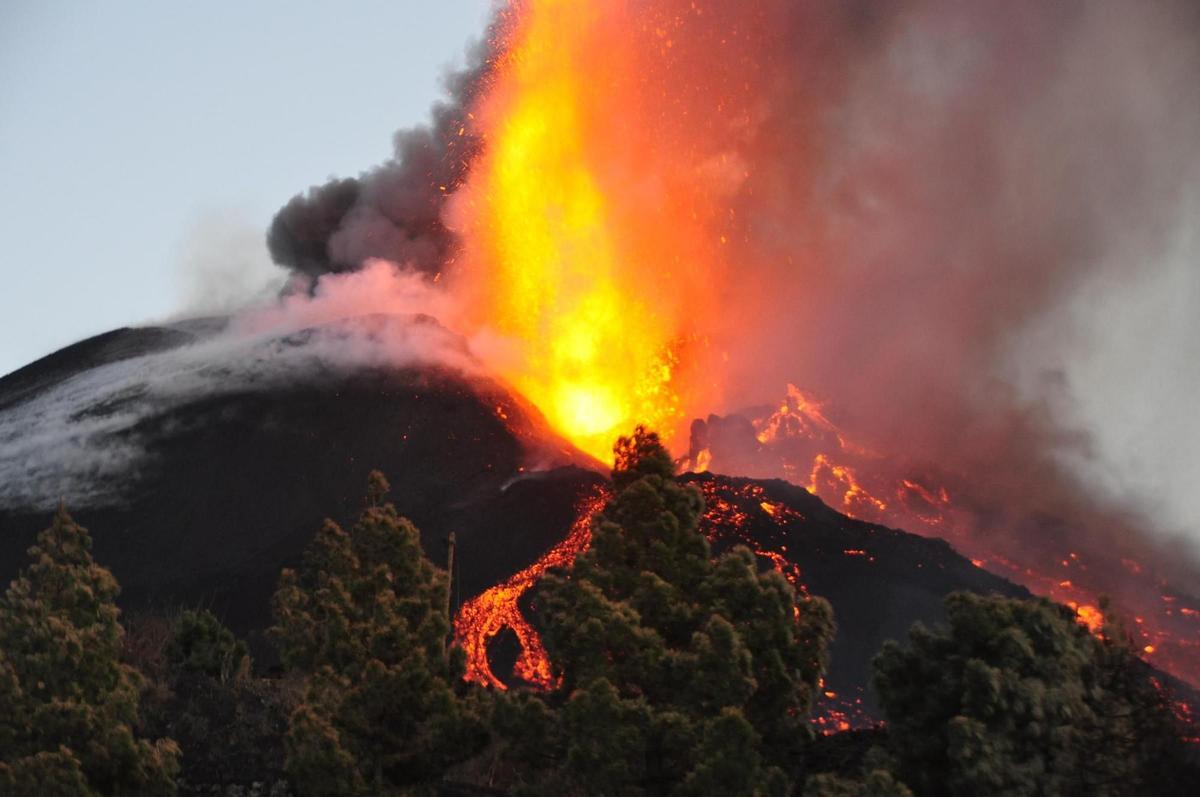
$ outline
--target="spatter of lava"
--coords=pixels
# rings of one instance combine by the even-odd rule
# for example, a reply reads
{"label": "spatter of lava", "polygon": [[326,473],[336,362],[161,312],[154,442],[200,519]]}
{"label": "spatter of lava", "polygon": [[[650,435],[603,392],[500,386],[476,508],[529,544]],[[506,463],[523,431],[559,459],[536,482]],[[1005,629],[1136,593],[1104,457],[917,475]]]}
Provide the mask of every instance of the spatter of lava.
{"label": "spatter of lava", "polygon": [[[1200,684],[1200,606],[1173,592],[1132,559],[1120,559],[1121,577],[1138,587],[1117,591],[1122,586],[1095,556],[1066,549],[1047,559],[1029,554],[1016,561],[1019,552],[1001,553],[986,533],[971,533],[977,525],[967,513],[956,508],[949,489],[927,476],[896,474],[893,462],[853,442],[829,417],[822,402],[790,384],[783,402],[751,419],[757,445],[750,461],[766,470],[758,475],[780,473],[850,517],[948,540],[975,564],[1074,609],[1080,622],[1099,635],[1106,619],[1099,607],[1101,594],[1113,594],[1115,607],[1146,660],[1193,685]],[[684,469],[703,473],[716,458],[719,468],[721,455],[705,447],[694,448],[683,462]]]}

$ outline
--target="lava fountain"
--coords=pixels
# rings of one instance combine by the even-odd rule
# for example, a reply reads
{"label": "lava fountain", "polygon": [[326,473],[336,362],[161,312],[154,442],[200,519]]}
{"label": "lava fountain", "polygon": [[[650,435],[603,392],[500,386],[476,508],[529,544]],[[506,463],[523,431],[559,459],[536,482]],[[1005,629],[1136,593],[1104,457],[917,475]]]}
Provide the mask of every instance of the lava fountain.
{"label": "lava fountain", "polygon": [[743,168],[727,146],[731,132],[745,119],[730,77],[705,83],[704,93],[662,92],[672,84],[667,74],[694,69],[704,44],[683,32],[696,12],[676,14],[672,4],[599,4],[535,0],[512,11],[491,86],[471,114],[471,125],[485,146],[465,185],[451,199],[447,216],[464,243],[456,264],[454,291],[466,298],[474,347],[505,379],[540,408],[551,424],[589,454],[608,461],[613,438],[638,423],[648,424],[669,441],[691,414],[720,400],[720,371],[704,367],[715,353],[707,332],[727,276],[721,218],[729,216],[727,197],[740,181]]}
{"label": "lava fountain", "polygon": [[[1060,98],[1083,90],[1115,92],[1096,109],[1127,107],[1122,81],[1075,85],[1088,70],[1059,70],[1066,50],[1081,59],[1109,49],[1089,44],[1109,24],[1088,16],[1048,15],[1041,3],[1020,3],[1023,13],[997,14],[982,5],[925,3],[865,16],[829,5],[764,0],[742,4],[660,0],[602,3],[524,0],[501,12],[485,81],[455,132],[481,144],[462,182],[447,186],[443,220],[459,242],[439,282],[456,307],[448,322],[468,338],[474,355],[539,409],[553,427],[586,453],[608,462],[612,440],[639,423],[655,428],[679,455],[689,419],[759,404],[792,379],[831,399],[829,412],[797,389],[773,412],[747,416],[751,452],[739,465],[707,445],[689,452],[688,467],[790,479],[849,514],[949,539],[968,555],[1046,595],[1075,604],[1086,622],[1104,591],[1121,598],[1153,661],[1197,682],[1193,563],[1164,555],[1139,518],[1128,521],[1057,463],[1071,436],[1037,401],[1024,404],[1000,367],[1011,335],[1059,307],[1092,276],[1136,279],[1141,265],[1093,269],[1091,254],[1132,243],[1112,240],[1169,195],[1178,169],[1145,169],[1137,182],[1111,170],[1149,150],[1137,124],[1128,137],[1093,149],[1139,155],[1063,161],[1104,119],[1056,117]],[[460,626],[478,680],[497,683],[486,666],[486,640],[503,626],[514,628],[523,646],[522,676],[536,683],[549,678],[536,636],[520,616],[516,601],[541,571],[536,568],[480,597]],[[979,52],[954,83],[912,54],[952,52],[966,40]],[[589,508],[554,561],[583,549]],[[1112,207],[1078,210],[1080,195],[1113,197]],[[800,455],[776,456],[777,440],[802,440]],[[1028,51],[1019,70],[1003,54]],[[1168,579],[1182,582],[1183,599],[1167,588]]]}

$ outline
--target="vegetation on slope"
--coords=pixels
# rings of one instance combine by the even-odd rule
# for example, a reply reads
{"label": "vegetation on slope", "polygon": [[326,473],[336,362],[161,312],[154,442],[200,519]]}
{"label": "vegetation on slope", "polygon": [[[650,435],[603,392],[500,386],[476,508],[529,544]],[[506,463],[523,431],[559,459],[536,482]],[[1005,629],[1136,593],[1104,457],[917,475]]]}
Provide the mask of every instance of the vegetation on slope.
{"label": "vegetation on slope", "polygon": [[329,520],[312,540],[298,569],[283,571],[275,597],[275,639],[285,671],[255,674],[245,646],[207,610],[136,618],[128,635],[119,622],[116,579],[91,558],[89,535],[62,508],[30,552],[30,562],[0,600],[0,795],[110,794],[345,795],[456,794],[673,795],[940,797],[944,795],[1105,795],[1200,793],[1195,747],[1185,744],[1161,685],[1112,623],[1094,637],[1063,608],[1044,602],[956,593],[948,598],[946,627],[914,627],[907,646],[889,642],[875,660],[876,686],[887,724],[873,731],[815,737],[808,722],[833,632],[832,612],[823,600],[799,595],[787,581],[740,547],[715,557],[696,525],[704,507],[700,493],[674,479],[672,462],[654,434],[640,429],[617,443],[613,498],[594,523],[591,548],[569,568],[549,573],[535,593],[542,634],[555,669],[556,688],[489,690],[463,682],[463,655],[450,641],[447,574],[424,557],[417,530],[386,501],[387,481],[374,472],[360,516],[347,530]]}

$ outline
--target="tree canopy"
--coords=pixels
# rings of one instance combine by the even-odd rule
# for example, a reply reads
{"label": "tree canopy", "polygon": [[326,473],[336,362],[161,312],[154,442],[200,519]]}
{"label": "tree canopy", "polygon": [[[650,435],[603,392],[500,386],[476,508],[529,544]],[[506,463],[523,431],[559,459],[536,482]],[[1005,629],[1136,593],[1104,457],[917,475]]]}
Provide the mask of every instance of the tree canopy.
{"label": "tree canopy", "polygon": [[551,695],[517,694],[498,707],[498,726],[506,737],[524,790],[544,793],[744,795],[785,794],[789,787],[786,764],[809,733],[808,717],[833,630],[831,609],[822,599],[800,597],[782,575],[762,568],[749,550],[739,547],[715,558],[698,526],[704,503],[699,491],[674,480],[673,463],[655,434],[639,427],[633,436],[618,440],[613,478],[616,494],[594,524],[591,547],[567,571],[549,573],[537,592],[543,639],[561,684]]}
{"label": "tree canopy", "polygon": [[145,795],[174,793],[179,751],[170,740],[150,741],[135,737],[141,679],[136,671],[120,661],[123,634],[115,601],[119,586],[110,572],[92,560],[90,535],[61,506],[49,528],[40,533],[34,546],[29,549],[30,562],[0,599],[0,793],[19,795]]}
{"label": "tree canopy", "polygon": [[208,610],[188,610],[181,613],[174,625],[165,653],[168,664],[177,672],[199,673],[224,681],[231,679],[240,672],[248,672],[250,665],[248,650],[246,644],[240,640]]}
{"label": "tree canopy", "polygon": [[384,500],[389,486],[381,473],[370,475],[366,506],[349,532],[329,520],[306,549],[300,570],[285,570],[274,598],[275,634],[284,664],[307,675],[306,699],[291,717],[287,739],[289,774],[297,788],[305,795],[368,795],[405,793],[430,785],[450,764],[473,756],[486,738],[477,703],[461,680],[465,662],[460,650],[446,647],[451,625],[443,610],[448,576],[424,557],[417,529]]}
{"label": "tree canopy", "polygon": [[918,624],[911,632],[908,648],[891,641],[877,657],[875,683],[887,719],[889,744],[900,779],[922,797],[945,795],[1076,795],[1080,797],[1145,793],[1181,793],[1178,778],[1195,777],[1177,767],[1179,734],[1151,674],[1112,624],[1098,639],[1076,621],[1071,610],[1043,599],[1022,600],[957,593],[946,598],[947,626],[933,631]]}

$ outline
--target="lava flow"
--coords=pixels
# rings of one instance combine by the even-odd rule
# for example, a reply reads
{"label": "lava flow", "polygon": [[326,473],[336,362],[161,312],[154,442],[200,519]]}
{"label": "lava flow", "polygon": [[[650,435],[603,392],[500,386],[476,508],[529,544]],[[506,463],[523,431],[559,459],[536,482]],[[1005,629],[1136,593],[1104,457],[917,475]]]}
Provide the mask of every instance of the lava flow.
{"label": "lava flow", "polygon": [[[569,566],[590,544],[592,523],[609,498],[608,490],[598,488],[578,501],[577,516],[567,536],[535,563],[465,604],[454,621],[455,638],[467,654],[467,680],[505,690],[505,682],[493,671],[488,655],[488,644],[506,627],[515,634],[520,651],[511,675],[537,689],[549,689],[555,686],[554,672],[536,629],[522,613],[520,599],[549,568]],[[772,500],[760,484],[717,479],[694,482],[704,497],[705,509],[698,528],[718,550],[742,544],[754,552],[765,566],[776,570],[792,585],[798,598],[810,595],[798,565],[789,558],[787,538],[803,528],[806,516],[784,503]],[[821,694],[812,722],[820,732],[831,733],[853,727],[869,727],[878,723],[865,709],[861,694],[849,699],[826,689]],[[843,556],[856,556],[860,551],[846,551]]]}
{"label": "lava flow", "polygon": [[592,520],[608,500],[607,491],[599,488],[581,499],[577,507],[577,516],[565,538],[535,562],[498,585],[491,587],[462,606],[454,622],[454,636],[467,655],[466,679],[505,690],[505,685],[492,671],[487,652],[488,643],[506,627],[516,635],[521,651],[514,668],[514,675],[540,688],[551,688],[555,683],[548,657],[537,633],[524,617],[518,604],[522,596],[551,568],[568,566],[590,545]]}
{"label": "lava flow", "polygon": [[[592,522],[610,497],[606,489],[598,488],[581,498],[577,506],[577,516],[565,538],[531,565],[477,596],[462,606],[454,622],[454,636],[467,655],[467,680],[502,689],[507,687],[493,672],[488,656],[488,643],[506,628],[515,634],[521,651],[512,674],[524,681],[543,689],[553,687],[554,679],[549,659],[536,631],[524,616],[519,605],[520,598],[551,568],[567,567],[590,546]],[[787,507],[773,505],[763,498],[761,487],[749,486],[735,496],[713,482],[701,486],[707,505],[699,528],[714,543],[746,545],[785,577],[800,595],[808,595],[797,566],[786,558],[787,546],[758,540],[748,532],[746,513],[739,507],[739,502],[751,501],[772,517],[781,530],[797,514]]]}
{"label": "lava flow", "polygon": [[[554,681],[548,657],[537,633],[523,615],[519,606],[520,599],[550,568],[567,567],[590,546],[592,523],[609,498],[608,490],[598,488],[581,498],[577,506],[577,515],[566,537],[533,564],[467,602],[460,610],[454,622],[454,636],[467,655],[467,680],[504,689],[506,685],[492,672],[487,649],[488,643],[506,627],[514,632],[521,650],[513,675],[540,688],[551,688]],[[701,486],[707,506],[701,522],[701,530],[711,541],[747,545],[782,574],[800,594],[807,595],[797,567],[785,558],[786,546],[770,549],[748,533],[748,518],[738,504],[714,482]],[[748,493],[736,497],[754,501],[782,527],[795,512],[785,507],[773,505],[762,499],[762,488],[750,487]]]}

